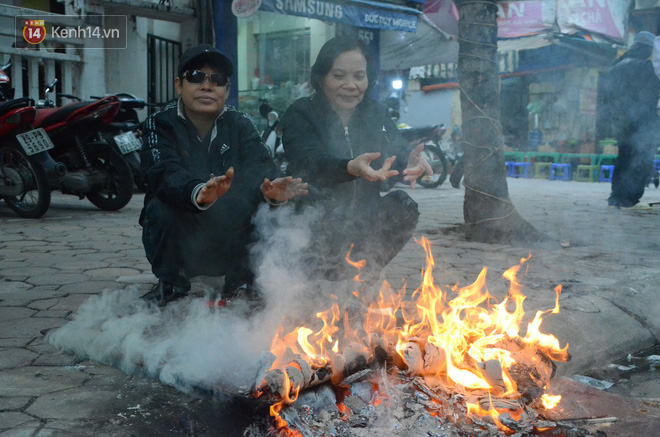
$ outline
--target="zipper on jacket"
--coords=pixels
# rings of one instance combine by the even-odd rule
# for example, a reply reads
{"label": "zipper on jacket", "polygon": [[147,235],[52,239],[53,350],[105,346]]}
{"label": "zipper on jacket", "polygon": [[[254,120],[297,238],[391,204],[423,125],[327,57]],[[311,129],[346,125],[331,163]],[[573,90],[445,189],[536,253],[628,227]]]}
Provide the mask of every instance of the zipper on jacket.
{"label": "zipper on jacket", "polygon": [[[348,126],[344,126],[344,130],[345,138],[347,144],[349,148],[351,159],[354,159],[354,155],[351,142],[349,133]],[[356,178],[353,182],[353,203],[354,205],[356,200],[357,194],[357,180]]]}

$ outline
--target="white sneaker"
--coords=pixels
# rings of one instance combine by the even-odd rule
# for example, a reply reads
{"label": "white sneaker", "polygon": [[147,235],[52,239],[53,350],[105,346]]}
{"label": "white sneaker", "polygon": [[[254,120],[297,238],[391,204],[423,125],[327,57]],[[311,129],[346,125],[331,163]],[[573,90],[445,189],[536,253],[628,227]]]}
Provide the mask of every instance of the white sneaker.
{"label": "white sneaker", "polygon": [[630,207],[622,207],[622,209],[637,211],[643,211],[652,209],[652,208],[648,203],[642,202],[638,202],[638,203]]}

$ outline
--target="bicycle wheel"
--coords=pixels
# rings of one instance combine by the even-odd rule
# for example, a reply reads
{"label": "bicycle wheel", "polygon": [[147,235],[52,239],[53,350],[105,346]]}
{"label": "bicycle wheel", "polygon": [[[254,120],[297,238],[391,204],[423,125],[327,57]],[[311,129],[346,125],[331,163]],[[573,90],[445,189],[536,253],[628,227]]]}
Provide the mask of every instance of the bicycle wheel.
{"label": "bicycle wheel", "polygon": [[425,188],[434,188],[440,186],[446,180],[448,171],[448,166],[446,158],[443,152],[436,146],[427,144],[424,148],[423,155],[429,163],[433,171],[433,175],[431,176],[425,174],[419,177],[416,182]]}

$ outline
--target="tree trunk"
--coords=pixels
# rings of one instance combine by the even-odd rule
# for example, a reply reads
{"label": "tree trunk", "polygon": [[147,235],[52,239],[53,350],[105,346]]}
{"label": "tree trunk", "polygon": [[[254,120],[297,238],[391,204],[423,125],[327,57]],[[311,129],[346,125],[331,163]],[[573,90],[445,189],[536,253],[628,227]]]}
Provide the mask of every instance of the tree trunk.
{"label": "tree trunk", "polygon": [[484,242],[534,241],[547,238],[519,215],[509,197],[503,150],[503,136],[500,120],[499,97],[499,71],[497,59],[497,9],[495,0],[459,0],[459,55],[457,75],[461,93],[462,127],[464,138],[465,197],[464,202],[466,239]]}

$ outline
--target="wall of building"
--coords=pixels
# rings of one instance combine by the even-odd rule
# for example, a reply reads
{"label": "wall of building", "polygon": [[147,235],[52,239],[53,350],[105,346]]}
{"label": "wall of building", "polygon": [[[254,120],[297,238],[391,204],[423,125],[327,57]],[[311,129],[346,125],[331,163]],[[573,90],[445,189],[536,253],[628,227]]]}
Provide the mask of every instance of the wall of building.
{"label": "wall of building", "polygon": [[412,91],[408,93],[406,101],[401,103],[400,118],[400,122],[414,127],[428,125],[436,125],[442,123],[450,130],[453,125],[461,126],[460,113],[460,98],[457,90],[452,89],[432,92]]}
{"label": "wall of building", "polygon": [[[186,46],[182,39],[181,24],[132,16],[128,18],[127,35],[127,50],[105,50],[105,67],[106,89],[107,93],[113,93],[124,92],[136,95],[139,98],[147,99],[148,87],[148,71],[147,62],[148,58],[147,35],[151,34],[168,39],[182,42],[182,51]],[[146,116],[146,111],[143,113],[139,116]]]}

